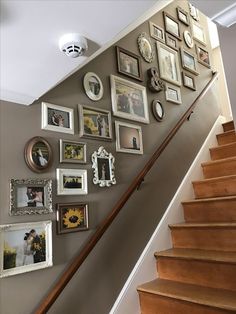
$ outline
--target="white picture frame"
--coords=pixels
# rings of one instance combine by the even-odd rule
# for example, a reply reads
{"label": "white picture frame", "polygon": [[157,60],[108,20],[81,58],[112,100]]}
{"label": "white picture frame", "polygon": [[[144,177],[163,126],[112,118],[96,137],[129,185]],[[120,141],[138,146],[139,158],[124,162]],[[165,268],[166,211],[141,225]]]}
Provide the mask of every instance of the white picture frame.
{"label": "white picture frame", "polygon": [[84,89],[86,94],[91,100],[96,101],[100,100],[103,96],[104,89],[103,86],[101,79],[98,76],[98,75],[93,72],[90,72],[86,73],[83,79],[83,83]]}
{"label": "white picture frame", "polygon": [[197,41],[205,46],[206,46],[206,37],[204,29],[202,25],[197,22],[193,21],[192,22],[192,31],[193,39]]}
{"label": "white picture frame", "polygon": [[83,169],[66,169],[58,168],[56,169],[57,181],[57,195],[84,195],[88,194],[87,175],[87,170]]}
{"label": "white picture frame", "polygon": [[180,88],[168,83],[166,83],[166,92],[165,90],[166,97],[166,101],[173,102],[171,103],[181,104],[182,102],[181,93]]}

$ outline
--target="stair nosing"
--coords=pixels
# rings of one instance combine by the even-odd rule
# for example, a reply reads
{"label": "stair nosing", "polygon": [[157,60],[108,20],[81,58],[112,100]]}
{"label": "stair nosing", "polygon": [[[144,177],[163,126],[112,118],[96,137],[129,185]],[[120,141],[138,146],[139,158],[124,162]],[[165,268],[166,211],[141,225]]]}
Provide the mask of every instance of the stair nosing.
{"label": "stair nosing", "polygon": [[192,184],[200,183],[204,183],[212,181],[214,182],[215,181],[220,181],[220,179],[225,180],[225,179],[229,180],[232,179],[236,179],[236,174],[234,175],[230,175],[222,176],[211,178],[204,179],[200,180],[192,181]]}
{"label": "stair nosing", "polygon": [[223,228],[227,227],[232,228],[236,228],[236,222],[225,222],[221,223],[217,222],[197,223],[189,223],[183,222],[185,223],[169,224],[169,228],[193,228],[197,227],[202,228]]}
{"label": "stair nosing", "polygon": [[236,160],[236,155],[234,156],[228,157],[215,160],[213,160],[201,163],[201,166],[204,167],[222,163]]}
{"label": "stair nosing", "polygon": [[216,136],[218,137],[219,136],[227,136],[229,134],[235,134],[235,129],[227,131],[217,134]]}
{"label": "stair nosing", "polygon": [[228,143],[216,146],[209,148],[210,151],[215,150],[223,150],[225,147],[232,146],[236,145],[236,142],[230,142],[232,143]]}
{"label": "stair nosing", "polygon": [[208,198],[201,198],[190,200],[182,201],[181,204],[185,204],[196,203],[206,202],[207,204],[207,202],[222,201],[232,200],[235,199],[236,201],[236,195],[230,196],[224,196]]}

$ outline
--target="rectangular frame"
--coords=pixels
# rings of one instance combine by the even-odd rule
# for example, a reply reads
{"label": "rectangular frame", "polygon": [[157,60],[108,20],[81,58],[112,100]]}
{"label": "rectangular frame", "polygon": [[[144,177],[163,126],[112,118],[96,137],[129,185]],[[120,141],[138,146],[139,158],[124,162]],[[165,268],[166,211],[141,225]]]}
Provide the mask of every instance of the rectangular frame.
{"label": "rectangular frame", "polygon": [[0,225],[0,278],[5,277],[49,267],[53,265],[52,258],[52,221],[42,221],[38,222],[23,223]]}
{"label": "rectangular frame", "polygon": [[200,43],[206,46],[206,37],[203,26],[198,23],[194,21],[192,21],[192,27],[191,25],[193,38],[194,39]]}
{"label": "rectangular frame", "polygon": [[[88,204],[84,203],[59,203],[61,204],[57,204],[57,233],[60,234],[64,234],[73,232],[82,231],[88,230]],[[73,217],[75,219],[69,219]]]}
{"label": "rectangular frame", "polygon": [[185,24],[185,25],[189,26],[190,24],[189,20],[189,16],[188,12],[181,8],[182,7],[178,7],[176,8],[177,12],[178,20]]}
{"label": "rectangular frame", "polygon": [[146,87],[143,86],[124,79],[113,75],[110,75],[111,90],[112,106],[113,115],[123,118],[148,124],[149,122],[149,117]]}
{"label": "rectangular frame", "polygon": [[[196,75],[198,75],[199,74],[197,70],[197,64],[195,56],[188,51],[182,48],[180,49],[181,53],[181,57],[182,67],[187,70],[191,72]],[[191,65],[190,63],[191,60]],[[189,59],[186,59],[187,58]]]}
{"label": "rectangular frame", "polygon": [[[66,169],[58,168],[56,169],[57,179],[57,195],[85,195],[88,193],[87,180],[87,170],[83,169]],[[70,177],[72,181],[70,181],[64,182],[65,177]],[[78,181],[78,177],[81,177],[81,182],[75,182]],[[76,187],[73,185],[78,185],[79,183],[82,187]]]}
{"label": "rectangular frame", "polygon": [[[103,140],[112,140],[111,114],[111,112],[110,111],[85,105],[78,104],[79,120],[79,133],[80,137],[91,138]],[[86,113],[86,109],[87,111],[87,116]]]}
{"label": "rectangular frame", "polygon": [[[85,164],[86,162],[86,147],[87,147],[86,143],[82,142],[72,141],[60,139],[60,163],[74,163]],[[67,148],[67,154],[66,153],[66,145],[70,147]],[[67,159],[66,154],[68,157]],[[81,155],[81,159],[80,157]]]}
{"label": "rectangular frame", "polygon": [[166,45],[171,48],[177,51],[179,50],[177,43],[177,39],[170,35],[170,34],[166,33],[165,35],[166,37]]}
{"label": "rectangular frame", "polygon": [[[64,107],[44,102],[42,102],[41,113],[42,117],[41,126],[42,129],[47,130],[58,132],[66,133],[70,134],[74,134],[74,110],[71,108]],[[63,125],[65,120],[66,120],[66,126]]]}
{"label": "rectangular frame", "polygon": [[157,25],[150,21],[149,22],[150,36],[153,38],[162,42],[165,43],[165,33],[163,28]]}
{"label": "rectangular frame", "polygon": [[[136,154],[143,154],[143,147],[142,134],[142,130],[140,126],[123,122],[119,121],[115,121],[116,139],[116,151],[119,152],[129,153]],[[122,138],[126,136],[125,131],[121,135],[120,128],[121,127],[129,128],[134,130],[135,128],[136,132],[130,132],[128,139]],[[130,144],[132,141],[132,146],[131,148],[123,147],[125,146],[121,144],[121,142]],[[137,140],[137,135],[138,137],[138,142]],[[138,149],[138,144],[139,142],[139,147]],[[135,146],[137,147],[135,149],[134,146]]]}
{"label": "rectangular frame", "polygon": [[166,101],[172,102],[173,103],[180,104],[182,103],[181,94],[180,88],[175,86],[171,84],[166,83],[166,93],[165,91],[166,97]]}
{"label": "rectangular frame", "polygon": [[163,11],[163,15],[165,28],[166,32],[170,33],[172,35],[180,40],[181,40],[180,33],[180,26],[178,20],[176,19],[172,16],[167,13],[168,12]]}
{"label": "rectangular frame", "polygon": [[183,85],[186,87],[195,91],[196,90],[195,77],[186,72],[183,71],[182,73],[183,79]]}
{"label": "rectangular frame", "polygon": [[211,68],[210,61],[209,52],[203,48],[197,45],[195,45],[196,49],[197,57],[198,62],[205,66],[209,68]]}
{"label": "rectangular frame", "polygon": [[52,179],[11,179],[10,184],[10,215],[12,216],[16,215],[35,214],[47,214],[53,212],[52,205]]}

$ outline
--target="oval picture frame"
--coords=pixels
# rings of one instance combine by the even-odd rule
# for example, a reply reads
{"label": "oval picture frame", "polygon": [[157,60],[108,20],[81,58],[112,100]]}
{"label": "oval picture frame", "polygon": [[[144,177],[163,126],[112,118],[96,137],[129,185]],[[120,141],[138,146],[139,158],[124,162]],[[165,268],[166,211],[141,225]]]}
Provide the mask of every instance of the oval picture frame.
{"label": "oval picture frame", "polygon": [[83,79],[83,83],[84,89],[86,94],[91,100],[96,101],[100,100],[103,96],[103,93],[104,91],[102,82],[98,75],[93,72],[89,72],[87,73],[86,73]]}
{"label": "oval picture frame", "polygon": [[188,30],[185,30],[183,34],[184,40],[186,44],[189,48],[193,48],[194,44],[192,35],[191,34]]}
{"label": "oval picture frame", "polygon": [[154,48],[150,37],[144,32],[139,35],[137,40],[138,44],[138,46],[140,53],[144,59],[146,61],[150,63],[154,60],[155,53],[154,52]]}
{"label": "oval picture frame", "polygon": [[52,161],[52,150],[50,145],[47,141],[47,140],[42,137],[37,137],[32,138],[26,143],[24,151],[24,155],[27,166],[33,171],[39,173],[46,171],[50,166]]}
{"label": "oval picture frame", "polygon": [[152,108],[153,114],[157,121],[160,122],[164,119],[165,114],[164,109],[160,101],[158,100],[153,100],[152,104]]}

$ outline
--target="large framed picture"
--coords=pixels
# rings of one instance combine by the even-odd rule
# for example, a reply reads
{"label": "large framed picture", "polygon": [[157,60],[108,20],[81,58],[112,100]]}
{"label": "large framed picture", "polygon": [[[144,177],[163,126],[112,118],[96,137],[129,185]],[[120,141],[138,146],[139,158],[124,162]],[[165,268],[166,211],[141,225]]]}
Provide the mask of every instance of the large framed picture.
{"label": "large framed picture", "polygon": [[148,105],[147,100],[146,87],[143,86],[113,75],[110,76],[111,86],[112,108],[114,116],[117,116],[122,118],[136,121],[144,123],[149,123],[149,118]]}
{"label": "large framed picture", "polygon": [[116,46],[117,61],[118,71],[120,73],[133,78],[137,80],[142,81],[143,79],[143,75],[141,65],[141,58],[137,55],[126,50],[120,47]]}
{"label": "large framed picture", "polygon": [[171,84],[168,84],[167,82],[166,87],[166,100],[170,102],[177,103],[175,104],[180,104],[182,103],[181,94],[180,88],[175,86]]}
{"label": "large framed picture", "polygon": [[83,231],[88,230],[88,204],[82,203],[60,203],[62,204],[57,204],[57,232],[58,234],[62,234],[80,231]]}
{"label": "large framed picture", "polygon": [[83,105],[78,105],[79,117],[79,126],[80,130],[79,132],[81,137],[93,138],[97,139],[106,140],[112,140],[111,114],[110,111],[105,110]]}
{"label": "large framed picture", "polygon": [[58,132],[73,134],[74,134],[74,110],[70,108],[60,106],[48,103],[42,102],[42,121],[41,125],[42,129]]}
{"label": "large framed picture", "polygon": [[165,34],[164,29],[150,21],[149,23],[150,33],[151,37],[164,43],[165,43]]}
{"label": "large framed picture", "polygon": [[81,142],[64,140],[60,139],[60,163],[86,163],[86,143]]}
{"label": "large framed picture", "polygon": [[158,59],[160,75],[161,78],[171,83],[175,84],[179,86],[181,85],[181,75],[179,65],[179,60],[177,51],[176,51],[169,47],[161,43],[157,42],[156,45],[157,45]]}
{"label": "large framed picture", "polygon": [[199,74],[197,68],[197,64],[195,56],[190,53],[190,52],[183,49],[181,49],[181,55],[182,67],[187,70],[191,72],[196,75],[198,75]]}
{"label": "large framed picture", "polygon": [[119,121],[115,121],[116,139],[116,151],[119,152],[129,153],[136,154],[143,154],[143,153],[142,130],[140,126]]}
{"label": "large framed picture", "polygon": [[38,178],[36,179],[11,179],[10,184],[10,215],[38,214],[47,214],[53,212],[52,207],[52,179],[42,179]]}
{"label": "large framed picture", "polygon": [[98,76],[98,75],[92,72],[87,72],[89,73],[86,73],[83,79],[83,84],[86,94],[91,100],[96,101],[100,100],[103,96],[103,85],[101,80]]}
{"label": "large framed picture", "polygon": [[164,10],[163,13],[165,28],[166,32],[170,33],[172,35],[180,40],[181,40],[180,33],[180,29],[179,22],[173,17],[166,12]]}
{"label": "large framed picture", "polygon": [[201,47],[196,45],[196,49],[198,62],[209,68],[211,67],[210,63],[209,52]]}
{"label": "large framed picture", "polygon": [[192,21],[192,28],[193,38],[197,41],[204,45],[206,45],[206,38],[203,26],[202,27],[199,23]]}
{"label": "large framed picture", "polygon": [[0,225],[0,277],[5,277],[18,274],[36,270],[52,266],[52,225],[51,221],[40,221],[42,222],[20,223],[16,224]]}
{"label": "large framed picture", "polygon": [[84,195],[88,193],[87,182],[87,170],[83,169],[63,169],[59,168],[56,170],[57,176],[57,194],[60,195]]}

